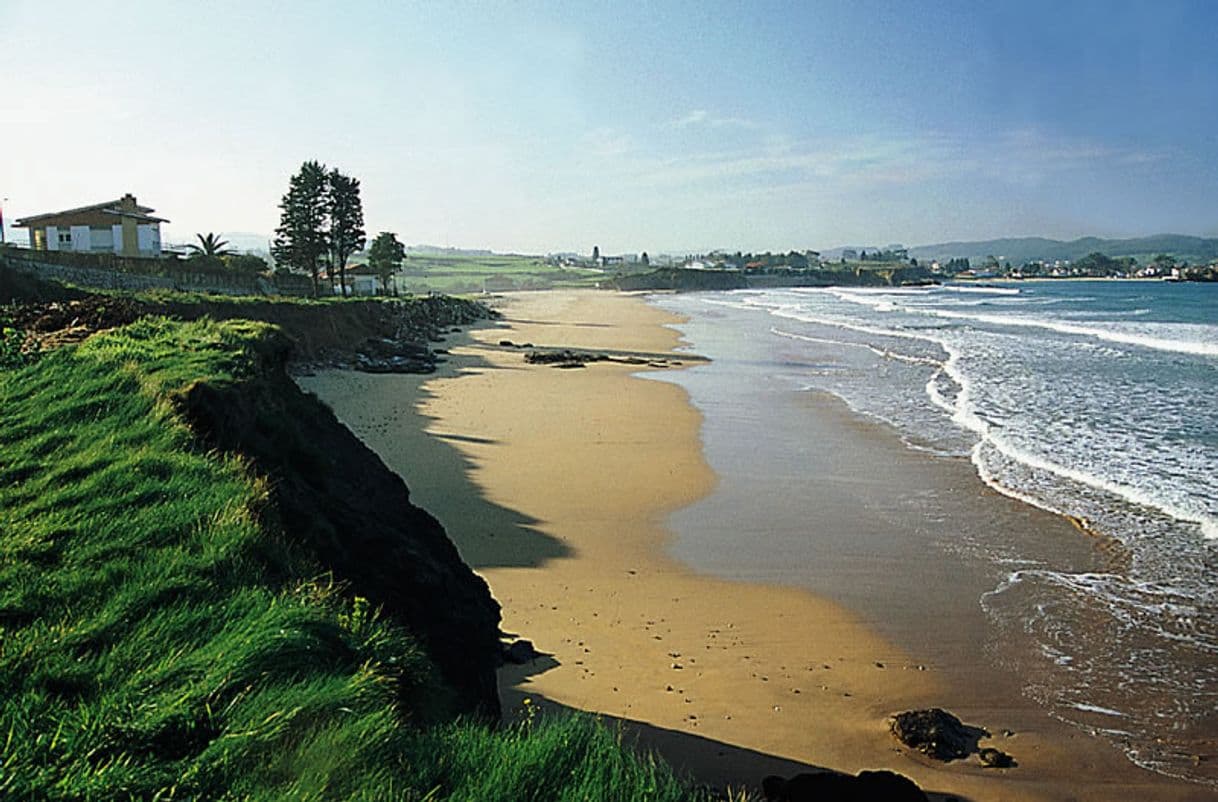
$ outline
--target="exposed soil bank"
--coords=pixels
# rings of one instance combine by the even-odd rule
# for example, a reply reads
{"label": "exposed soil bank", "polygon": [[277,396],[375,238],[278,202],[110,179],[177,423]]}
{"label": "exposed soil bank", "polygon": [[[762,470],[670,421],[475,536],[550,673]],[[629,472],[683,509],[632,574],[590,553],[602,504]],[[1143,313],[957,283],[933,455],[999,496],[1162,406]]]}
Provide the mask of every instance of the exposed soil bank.
{"label": "exposed soil bank", "polygon": [[449,685],[457,692],[457,709],[495,720],[501,711],[494,677],[499,658],[499,606],[491,597],[484,581],[464,563],[442,527],[432,516],[412,503],[406,484],[334,417],[329,408],[297,387],[286,372],[289,344],[284,337],[269,341],[256,374],[232,385],[194,384],[177,398],[178,408],[207,446],[238,455],[268,480],[272,503],[268,511],[291,548],[306,549],[333,578],[348,585],[350,590],[404,625],[421,640]]}

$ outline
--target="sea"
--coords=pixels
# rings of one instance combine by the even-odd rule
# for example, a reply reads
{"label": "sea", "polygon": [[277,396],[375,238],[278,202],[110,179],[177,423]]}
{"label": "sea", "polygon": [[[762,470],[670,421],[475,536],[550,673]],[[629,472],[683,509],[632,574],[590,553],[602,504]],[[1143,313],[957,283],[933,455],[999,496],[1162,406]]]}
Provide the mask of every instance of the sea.
{"label": "sea", "polygon": [[[708,363],[662,378],[683,385],[704,415],[704,442],[712,469],[730,476],[735,461],[764,473],[768,459],[787,462],[784,498],[799,496],[800,437],[813,438],[814,427],[788,422],[774,441],[764,435],[770,408],[804,414],[781,398],[834,396],[851,414],[896,433],[907,450],[967,466],[995,493],[1074,521],[1071,537],[1108,541],[1115,557],[1100,564],[1055,560],[1052,546],[981,531],[933,539],[942,563],[985,564],[973,611],[985,621],[986,654],[1020,680],[1020,692],[1057,718],[1116,744],[1139,766],[1218,788],[1218,485],[1218,285],[1123,280],[960,283],[908,288],[790,288],[653,296],[650,302],[686,318],[679,328],[691,351],[711,358]],[[815,556],[752,526],[746,563],[807,561],[813,579]],[[745,498],[714,510],[715,521],[750,503]],[[683,522],[677,515],[678,553],[697,514]],[[710,566],[718,573],[737,577],[728,560]],[[727,431],[751,432],[725,447]]]}

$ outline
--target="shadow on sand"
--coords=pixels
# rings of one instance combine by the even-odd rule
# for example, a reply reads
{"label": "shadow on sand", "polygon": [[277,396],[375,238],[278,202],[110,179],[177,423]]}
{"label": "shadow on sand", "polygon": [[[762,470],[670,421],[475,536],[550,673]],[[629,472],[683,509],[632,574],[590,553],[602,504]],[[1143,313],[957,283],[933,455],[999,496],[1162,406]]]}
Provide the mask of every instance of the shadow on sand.
{"label": "shadow on sand", "polygon": [[[505,567],[540,567],[549,561],[574,554],[565,543],[539,530],[543,522],[489,500],[473,479],[476,463],[455,444],[494,449],[500,444],[492,438],[445,430],[443,423],[419,411],[421,405],[429,396],[424,384],[434,379],[456,379],[479,372],[487,366],[480,357],[464,355],[432,375],[402,374],[352,374],[358,377],[358,392],[390,399],[403,399],[380,418],[359,418],[358,405],[345,399],[321,399],[335,409],[340,419],[408,485],[410,501],[439,520],[466,563],[476,570]],[[466,332],[455,344],[471,343]],[[305,389],[312,390],[304,379]]]}
{"label": "shadow on sand", "polygon": [[[573,552],[569,546],[538,529],[542,521],[490,500],[473,478],[476,463],[454,444],[461,443],[483,448],[497,448],[499,443],[492,439],[446,430],[441,422],[421,412],[417,403],[408,410],[405,425],[410,430],[429,433],[416,439],[407,465],[390,465],[403,476],[411,491],[413,501],[439,519],[466,562],[475,570],[506,567],[540,567],[550,560],[571,556]],[[451,372],[448,377],[457,378],[477,371],[482,365],[480,358],[463,358],[460,372]],[[423,388],[417,397],[425,398],[428,392]]]}
{"label": "shadow on sand", "polygon": [[[750,789],[756,799],[761,799],[761,780],[767,776],[775,775],[787,778],[804,773],[834,773],[832,769],[773,755],[686,732],[669,729],[631,719],[603,714],[596,715],[611,728],[622,730],[626,743],[634,743],[639,750],[657,753],[680,774],[691,778],[695,783],[717,789]],[[568,713],[580,711],[526,690],[528,678],[547,672],[561,664],[552,655],[540,654],[537,659],[523,665],[507,665],[500,669],[500,693],[506,721],[523,714],[525,697],[530,698],[530,705],[546,713]],[[923,789],[932,802],[971,802],[967,797]]]}

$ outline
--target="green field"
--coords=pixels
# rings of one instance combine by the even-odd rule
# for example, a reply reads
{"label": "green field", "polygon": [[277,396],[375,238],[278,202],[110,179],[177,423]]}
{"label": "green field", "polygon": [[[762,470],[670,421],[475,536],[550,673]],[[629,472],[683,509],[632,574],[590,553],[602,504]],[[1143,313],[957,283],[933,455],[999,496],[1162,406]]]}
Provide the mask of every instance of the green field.
{"label": "green field", "polygon": [[539,257],[507,255],[461,255],[414,253],[408,255],[402,272],[398,274],[399,288],[410,293],[436,292],[451,293],[469,293],[561,287],[592,287],[611,276],[599,270],[578,268],[563,268],[549,264]]}
{"label": "green field", "polygon": [[[260,380],[277,335],[273,326],[247,321],[185,323],[151,317],[0,371],[0,688],[0,798],[18,800],[334,800],[674,800],[703,798],[676,780],[668,768],[623,746],[620,736],[588,716],[558,716],[499,729],[454,718],[454,696],[410,630],[372,610],[358,588],[329,581],[311,550],[285,538],[267,478],[257,474],[247,459],[206,446],[180,413],[183,398],[200,387],[226,390]],[[284,440],[283,409],[254,411],[260,432],[291,449],[302,465],[316,464],[309,443]],[[305,414],[316,402],[301,393],[282,399],[288,414]]]}

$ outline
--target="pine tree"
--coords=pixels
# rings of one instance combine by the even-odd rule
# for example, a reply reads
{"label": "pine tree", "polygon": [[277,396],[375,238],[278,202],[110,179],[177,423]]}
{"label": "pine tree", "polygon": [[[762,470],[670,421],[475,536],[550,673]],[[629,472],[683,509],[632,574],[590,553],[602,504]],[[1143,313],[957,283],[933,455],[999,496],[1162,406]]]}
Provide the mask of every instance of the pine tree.
{"label": "pine tree", "polygon": [[329,219],[329,244],[332,261],[331,275],[335,266],[339,271],[342,295],[347,297],[346,263],[351,254],[363,248],[366,240],[359,181],[334,169],[329,173],[325,204]]}
{"label": "pine tree", "polygon": [[310,274],[312,280],[314,297],[319,295],[318,269],[320,260],[330,247],[327,226],[327,193],[329,182],[325,166],[316,161],[307,161],[302,164],[299,172],[291,177],[288,190],[281,202],[281,221],[272,245],[272,254],[279,264]]}

